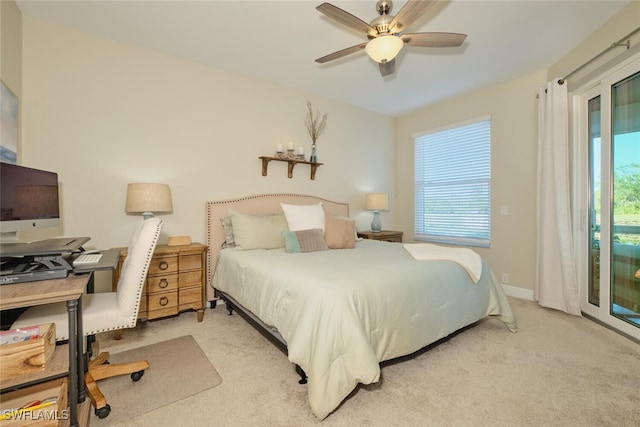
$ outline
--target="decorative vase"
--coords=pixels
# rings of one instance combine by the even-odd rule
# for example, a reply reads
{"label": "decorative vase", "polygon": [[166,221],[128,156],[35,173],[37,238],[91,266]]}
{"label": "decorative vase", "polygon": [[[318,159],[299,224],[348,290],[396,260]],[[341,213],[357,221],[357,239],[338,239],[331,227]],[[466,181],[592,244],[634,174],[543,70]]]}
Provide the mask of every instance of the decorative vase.
{"label": "decorative vase", "polygon": [[317,162],[316,145],[314,142],[311,147],[310,162],[314,163]]}

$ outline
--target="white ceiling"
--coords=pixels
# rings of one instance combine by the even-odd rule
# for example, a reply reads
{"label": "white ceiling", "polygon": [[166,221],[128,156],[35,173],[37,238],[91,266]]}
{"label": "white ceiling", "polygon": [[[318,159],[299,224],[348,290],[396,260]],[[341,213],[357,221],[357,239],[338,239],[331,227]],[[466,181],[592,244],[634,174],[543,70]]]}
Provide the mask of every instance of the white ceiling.
{"label": "white ceiling", "polygon": [[[530,1],[442,0],[408,28],[407,32],[439,31],[465,33],[468,37],[461,48],[422,48],[405,46],[396,59],[396,74],[382,78],[375,63],[362,51],[323,65],[317,64],[313,59],[365,41],[364,37],[331,20],[314,9],[322,0],[259,1],[182,0],[100,1],[16,0],[23,14],[85,32],[171,54],[231,72],[272,82],[391,116],[399,116],[434,102],[492,84],[526,75],[549,67],[570,51],[629,2],[612,0]],[[377,16],[374,0],[329,1],[368,23]],[[391,14],[397,13],[406,0],[396,0]],[[603,40],[604,50],[615,40]]]}

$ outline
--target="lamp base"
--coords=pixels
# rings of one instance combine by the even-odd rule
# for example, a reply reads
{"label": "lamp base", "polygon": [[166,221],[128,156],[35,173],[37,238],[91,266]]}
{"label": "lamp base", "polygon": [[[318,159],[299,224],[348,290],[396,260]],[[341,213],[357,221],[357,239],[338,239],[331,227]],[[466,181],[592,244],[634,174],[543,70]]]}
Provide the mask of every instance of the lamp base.
{"label": "lamp base", "polygon": [[373,211],[374,215],[372,220],[371,227],[372,232],[376,233],[381,231],[382,227],[379,211],[375,210],[377,211]]}
{"label": "lamp base", "polygon": [[151,212],[143,212],[142,215],[144,220],[149,219],[154,217],[154,214]]}

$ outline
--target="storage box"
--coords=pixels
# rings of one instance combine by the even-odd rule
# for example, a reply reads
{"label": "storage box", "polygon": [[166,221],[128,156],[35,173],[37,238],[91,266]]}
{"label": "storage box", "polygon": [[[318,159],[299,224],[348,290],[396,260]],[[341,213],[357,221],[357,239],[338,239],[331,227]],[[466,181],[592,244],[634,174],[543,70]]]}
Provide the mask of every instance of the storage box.
{"label": "storage box", "polygon": [[167,245],[170,246],[175,246],[190,245],[191,243],[191,237],[189,236],[169,236]]}
{"label": "storage box", "polygon": [[[61,426],[63,420],[68,420],[70,415],[67,404],[67,378],[61,378],[0,395],[0,427],[29,427],[36,426],[40,427]],[[34,404],[31,408],[17,409],[30,403]],[[50,404],[44,399],[54,398],[55,402]],[[44,402],[39,404],[36,402]]]}
{"label": "storage box", "polygon": [[45,364],[49,361],[55,350],[56,332],[54,323],[47,323],[49,324],[38,325],[40,332],[38,338],[9,344],[0,345],[0,381],[2,381],[24,375],[44,370]]}

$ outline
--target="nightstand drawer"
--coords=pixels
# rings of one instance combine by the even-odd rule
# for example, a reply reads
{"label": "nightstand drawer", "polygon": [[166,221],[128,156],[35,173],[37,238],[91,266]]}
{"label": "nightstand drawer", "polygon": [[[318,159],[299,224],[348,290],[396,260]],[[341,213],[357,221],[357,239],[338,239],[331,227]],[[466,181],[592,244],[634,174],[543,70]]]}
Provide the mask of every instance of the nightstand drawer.
{"label": "nightstand drawer", "polygon": [[178,292],[175,291],[161,293],[149,294],[147,299],[148,307],[149,319],[171,315],[178,313]]}
{"label": "nightstand drawer", "polygon": [[156,275],[158,274],[173,273],[178,271],[178,256],[168,256],[166,257],[153,257],[151,261],[147,275],[150,276]]}
{"label": "nightstand drawer", "polygon": [[201,256],[198,252],[198,254],[184,255],[180,255],[179,259],[179,263],[180,271],[191,270],[200,270],[202,267]]}
{"label": "nightstand drawer", "polygon": [[192,288],[180,289],[179,292],[179,302],[180,310],[183,310],[187,308],[200,308],[202,296],[202,287],[190,287]]}
{"label": "nightstand drawer", "polygon": [[200,271],[193,271],[189,272],[180,272],[178,282],[180,288],[192,286],[196,285],[200,285],[202,280],[202,275]]}
{"label": "nightstand drawer", "polygon": [[147,292],[150,293],[160,292],[177,289],[178,285],[178,274],[166,274],[168,275],[155,276],[147,278]]}
{"label": "nightstand drawer", "polygon": [[147,296],[146,292],[143,292],[143,293],[140,300],[139,311],[138,317],[141,317],[141,313],[145,313],[145,316],[143,317],[146,317],[147,309],[148,309],[147,300]]}

